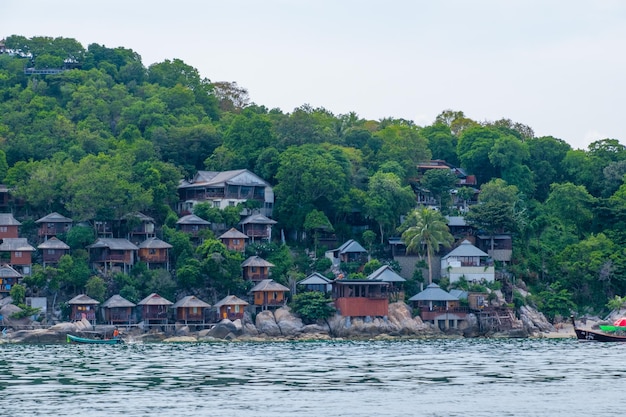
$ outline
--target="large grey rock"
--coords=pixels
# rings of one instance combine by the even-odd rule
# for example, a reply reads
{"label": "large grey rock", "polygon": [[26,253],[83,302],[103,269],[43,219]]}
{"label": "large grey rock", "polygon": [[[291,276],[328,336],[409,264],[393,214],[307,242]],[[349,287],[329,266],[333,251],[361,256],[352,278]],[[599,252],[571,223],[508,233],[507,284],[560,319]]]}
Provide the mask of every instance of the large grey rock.
{"label": "large grey rock", "polygon": [[424,324],[420,317],[412,317],[412,310],[405,302],[396,302],[389,305],[389,312],[388,319],[396,332],[402,335],[415,335],[430,329],[430,327]]}
{"label": "large grey rock", "polygon": [[16,343],[61,343],[66,342],[66,334],[60,333],[47,329],[37,329],[35,330],[23,330],[14,332],[10,334],[10,341]]}
{"label": "large grey rock", "polygon": [[548,322],[544,314],[528,306],[523,306],[519,308],[520,319],[524,328],[531,332],[535,331],[546,332],[556,332],[556,330],[552,324]]}
{"label": "large grey rock", "polygon": [[233,333],[237,332],[236,326],[228,319],[224,319],[216,325],[212,328],[211,328],[207,334],[207,336],[222,339],[226,337],[229,333]]}
{"label": "large grey rock", "polygon": [[302,320],[294,315],[288,307],[282,307],[274,312],[274,316],[277,324],[280,329],[282,335],[287,336],[294,336],[302,333],[303,325]]}
{"label": "large grey rock", "polygon": [[246,336],[258,336],[259,333],[255,325],[251,323],[245,323],[242,330],[242,334]]}
{"label": "large grey rock", "polygon": [[280,328],[276,322],[274,314],[271,311],[267,310],[261,312],[257,314],[256,319],[256,327],[258,332],[262,334],[264,333],[268,336],[281,336],[281,332]]}

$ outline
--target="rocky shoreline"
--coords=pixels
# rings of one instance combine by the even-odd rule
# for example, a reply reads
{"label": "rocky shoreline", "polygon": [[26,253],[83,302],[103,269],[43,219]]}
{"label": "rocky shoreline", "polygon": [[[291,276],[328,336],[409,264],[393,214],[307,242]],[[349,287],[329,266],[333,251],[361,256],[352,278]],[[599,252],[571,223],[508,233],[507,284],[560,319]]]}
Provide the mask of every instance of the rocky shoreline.
{"label": "rocky shoreline", "polygon": [[[254,319],[247,313],[244,318],[233,321],[225,319],[208,329],[194,330],[193,326],[181,324],[172,327],[167,331],[155,328],[144,330],[140,327],[120,328],[121,338],[128,343],[248,341],[256,342],[267,341],[348,340],[389,340],[407,338],[439,338],[494,337],[515,338],[538,337],[552,338],[559,337],[575,337],[572,326],[562,325],[556,328],[549,323],[542,314],[530,309],[520,310],[520,318],[513,323],[510,329],[498,332],[479,333],[474,321],[468,320],[469,325],[463,329],[451,329],[443,331],[429,323],[424,323],[420,317],[413,317],[410,307],[406,303],[398,302],[389,305],[389,317],[366,319],[335,316],[324,323],[305,324],[286,307],[258,313]],[[86,321],[59,323],[44,329],[22,330],[9,330],[0,339],[0,343],[65,343],[67,334],[105,337],[112,333],[114,326],[93,326]]]}

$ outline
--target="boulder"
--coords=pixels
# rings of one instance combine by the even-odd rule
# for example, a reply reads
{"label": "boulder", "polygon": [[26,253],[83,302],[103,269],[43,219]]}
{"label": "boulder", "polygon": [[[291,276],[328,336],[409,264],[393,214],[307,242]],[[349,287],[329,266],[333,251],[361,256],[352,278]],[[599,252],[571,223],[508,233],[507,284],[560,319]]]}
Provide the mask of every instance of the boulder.
{"label": "boulder", "polygon": [[402,335],[416,335],[430,328],[424,324],[420,317],[412,317],[412,310],[405,302],[397,302],[389,305],[389,312],[388,319],[395,331]]}
{"label": "boulder", "polygon": [[207,336],[222,339],[226,337],[229,333],[233,333],[237,331],[236,327],[233,322],[228,319],[224,319],[221,321],[212,328],[211,328],[207,334]]}
{"label": "boulder", "polygon": [[243,324],[241,319],[237,319],[233,321],[233,325],[234,325],[236,330],[235,333],[236,334],[241,334],[243,331]]}
{"label": "boulder", "polygon": [[11,333],[10,337],[10,341],[16,343],[62,343],[66,341],[66,334],[56,332],[49,329],[38,329],[34,330],[24,330],[18,331]]}
{"label": "boulder", "polygon": [[548,322],[544,314],[528,306],[522,306],[519,310],[520,319],[523,324],[523,327],[530,332],[536,331],[545,332],[556,332],[556,330],[552,324]]}
{"label": "boulder", "polygon": [[242,330],[242,334],[246,336],[258,336],[259,333],[256,327],[251,323],[245,323]]}
{"label": "boulder", "polygon": [[256,327],[258,332],[266,334],[268,336],[281,336],[281,332],[280,328],[276,322],[274,314],[271,311],[267,310],[261,312],[257,314],[256,319]]}
{"label": "boulder", "polygon": [[275,311],[274,316],[277,324],[280,329],[281,334],[285,336],[294,336],[300,334],[302,331],[303,325],[302,320],[294,315],[288,307],[282,307]]}

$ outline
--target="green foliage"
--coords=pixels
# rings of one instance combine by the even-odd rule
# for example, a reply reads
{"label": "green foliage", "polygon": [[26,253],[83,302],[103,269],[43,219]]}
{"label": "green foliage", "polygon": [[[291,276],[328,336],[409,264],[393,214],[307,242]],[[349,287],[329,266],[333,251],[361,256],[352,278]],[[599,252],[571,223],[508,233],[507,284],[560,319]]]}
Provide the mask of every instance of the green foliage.
{"label": "green foliage", "polygon": [[85,293],[92,298],[98,301],[103,302],[106,296],[107,288],[106,282],[100,277],[96,276],[92,276],[87,282],[85,286]]}
{"label": "green foliage", "polygon": [[332,305],[332,301],[325,293],[313,291],[309,292],[300,293],[294,296],[290,305],[294,313],[301,317],[304,323],[308,324],[315,323],[320,320],[326,320],[335,314],[335,309]]}
{"label": "green foliage", "polygon": [[23,285],[19,284],[14,284],[9,292],[10,297],[12,298],[13,302],[14,305],[25,304],[26,289]]}
{"label": "green foliage", "polygon": [[606,306],[612,311],[617,310],[621,310],[624,305],[626,302],[626,297],[621,297],[617,295],[614,296],[614,297],[607,302]]}
{"label": "green foliage", "polygon": [[537,303],[538,307],[546,316],[550,321],[554,320],[555,316],[558,315],[565,317],[569,316],[575,308],[575,305],[572,301],[572,292],[562,288],[557,284],[552,284],[550,288],[538,294]]}

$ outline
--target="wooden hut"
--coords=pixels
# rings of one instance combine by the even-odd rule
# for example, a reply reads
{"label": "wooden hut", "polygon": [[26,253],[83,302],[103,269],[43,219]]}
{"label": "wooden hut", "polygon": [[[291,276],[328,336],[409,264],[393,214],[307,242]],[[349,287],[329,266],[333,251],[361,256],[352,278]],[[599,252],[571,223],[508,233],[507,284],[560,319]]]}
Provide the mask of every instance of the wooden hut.
{"label": "wooden hut", "polygon": [[286,293],[290,291],[288,288],[270,279],[265,279],[256,284],[250,291],[254,297],[254,305],[260,306],[262,310],[266,310],[269,308],[279,307],[285,305],[287,300]]}
{"label": "wooden hut", "polygon": [[229,295],[218,302],[214,306],[217,312],[219,319],[227,319],[231,320],[242,319],[244,315],[245,306],[249,305],[249,303],[233,295]]}
{"label": "wooden hut", "polygon": [[248,216],[239,223],[244,234],[250,238],[252,242],[259,241],[264,241],[268,242],[271,240],[272,232],[272,226],[278,223],[274,220],[270,219],[262,214],[258,213]]}
{"label": "wooden hut", "polygon": [[111,297],[102,304],[102,309],[104,317],[104,322],[110,324],[131,324],[133,321],[133,308],[137,305],[120,296],[122,295],[116,294]]}
{"label": "wooden hut", "polygon": [[119,269],[121,272],[128,273],[135,262],[135,256],[139,248],[126,239],[112,238],[98,238],[94,244],[88,246],[90,261],[95,269],[101,268],[105,274],[110,270]]}
{"label": "wooden hut", "polygon": [[148,325],[153,323],[166,324],[168,323],[168,309],[173,303],[166,299],[155,293],[152,293],[137,304],[141,307],[141,316],[143,321]]}
{"label": "wooden hut", "polygon": [[21,273],[25,275],[30,275],[32,264],[32,253],[37,250],[29,244],[26,238],[5,238],[1,240],[0,247],[0,258],[3,262],[8,263]]}
{"label": "wooden hut", "polygon": [[196,296],[191,295],[183,298],[175,303],[172,307],[175,311],[176,321],[188,324],[189,322],[198,323],[205,323],[205,311],[211,307],[209,304],[197,298]]}
{"label": "wooden hut", "polygon": [[53,236],[48,239],[41,244],[37,248],[41,251],[43,266],[45,267],[51,264],[57,264],[63,255],[69,254],[70,250],[70,247],[62,241],[57,238]]}
{"label": "wooden hut", "polygon": [[140,212],[135,212],[125,215],[121,222],[126,231],[128,240],[137,245],[145,240],[155,236],[155,219]]}
{"label": "wooden hut", "polygon": [[13,285],[19,284],[23,276],[9,265],[2,265],[0,268],[0,295],[8,296]]}
{"label": "wooden hut", "polygon": [[35,221],[39,225],[38,232],[38,236],[45,241],[46,240],[52,237],[67,233],[72,227],[73,220],[62,215],[56,212],[53,212]]}
{"label": "wooden hut", "polygon": [[220,241],[230,250],[241,252],[245,251],[247,241],[249,237],[241,232],[234,228],[232,228],[226,232],[219,237]]}
{"label": "wooden hut", "polygon": [[195,215],[191,214],[183,216],[176,223],[178,230],[188,234],[195,238],[203,230],[207,230],[210,226],[210,222],[207,221]]}
{"label": "wooden hut", "polygon": [[19,235],[18,227],[22,224],[18,221],[17,221],[11,213],[0,213],[0,238],[17,238]]}
{"label": "wooden hut", "polygon": [[168,271],[170,266],[169,261],[169,251],[173,246],[155,237],[151,237],[140,243],[138,247],[139,248],[138,255],[141,261],[146,263],[148,269],[152,267],[164,268]]}
{"label": "wooden hut", "polygon": [[243,278],[249,281],[258,282],[269,278],[270,274],[270,268],[274,267],[275,265],[265,260],[260,257],[255,255],[250,257],[244,261],[241,265],[243,270]]}
{"label": "wooden hut", "polygon": [[97,307],[100,303],[85,294],[80,294],[68,301],[68,305],[70,306],[70,320],[75,321],[79,321],[83,319],[87,319],[89,321],[94,325],[96,321],[96,311]]}

